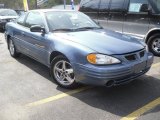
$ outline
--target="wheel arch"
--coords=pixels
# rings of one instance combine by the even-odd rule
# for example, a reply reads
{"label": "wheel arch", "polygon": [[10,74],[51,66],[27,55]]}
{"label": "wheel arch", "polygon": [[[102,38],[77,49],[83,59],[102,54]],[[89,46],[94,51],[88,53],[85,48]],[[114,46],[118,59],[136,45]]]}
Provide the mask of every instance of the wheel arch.
{"label": "wheel arch", "polygon": [[145,38],[145,43],[148,43],[149,38],[154,35],[156,34],[160,34],[160,29],[153,29],[151,30],[147,33],[147,34]]}
{"label": "wheel arch", "polygon": [[54,58],[60,55],[64,56],[64,58],[65,56],[68,61],[69,61],[69,60],[66,55],[65,55],[62,53],[58,51],[53,51],[50,55],[49,63],[51,63]]}

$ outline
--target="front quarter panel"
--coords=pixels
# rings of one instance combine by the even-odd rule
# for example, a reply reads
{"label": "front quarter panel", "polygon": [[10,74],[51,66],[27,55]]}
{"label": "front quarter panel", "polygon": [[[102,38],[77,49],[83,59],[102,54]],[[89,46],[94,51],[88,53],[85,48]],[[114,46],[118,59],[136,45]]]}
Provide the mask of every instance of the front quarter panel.
{"label": "front quarter panel", "polygon": [[67,58],[71,63],[72,64],[76,63],[79,64],[88,64],[86,57],[87,55],[91,53],[95,53],[95,51],[87,47],[77,43],[69,40],[60,38],[58,37],[54,34],[50,34],[49,36],[51,36],[47,39],[50,39],[52,41],[50,47],[51,47],[50,52],[51,53],[55,51],[59,52],[65,55]]}

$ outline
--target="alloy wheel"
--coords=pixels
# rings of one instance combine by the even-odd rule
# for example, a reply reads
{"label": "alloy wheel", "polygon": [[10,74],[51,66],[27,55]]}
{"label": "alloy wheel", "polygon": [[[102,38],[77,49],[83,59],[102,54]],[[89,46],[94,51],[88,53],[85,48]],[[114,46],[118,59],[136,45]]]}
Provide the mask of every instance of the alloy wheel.
{"label": "alloy wheel", "polygon": [[12,40],[10,40],[9,43],[9,49],[12,56],[13,56],[15,52],[15,48],[14,44]]}
{"label": "alloy wheel", "polygon": [[53,69],[53,72],[55,76],[55,79],[61,84],[65,86],[67,86],[73,84],[75,80],[75,78],[74,74],[73,69],[70,63],[64,60],[59,60],[61,61],[58,61],[55,65]]}
{"label": "alloy wheel", "polygon": [[157,39],[154,39],[152,44],[152,48],[156,53],[160,54],[160,38],[155,38]]}

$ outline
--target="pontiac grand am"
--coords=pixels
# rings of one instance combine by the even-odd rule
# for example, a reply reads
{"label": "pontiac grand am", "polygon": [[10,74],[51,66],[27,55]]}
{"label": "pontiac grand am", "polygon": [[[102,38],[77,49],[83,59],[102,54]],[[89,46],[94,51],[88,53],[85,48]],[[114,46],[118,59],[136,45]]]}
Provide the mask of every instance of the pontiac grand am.
{"label": "pontiac grand am", "polygon": [[51,9],[52,10],[45,9],[47,10],[34,10],[30,11],[13,22],[9,22],[6,26],[5,38],[8,44],[8,48],[12,57],[18,57],[20,54],[24,54],[34,59],[50,68],[50,73],[56,83],[63,87],[68,88],[72,88],[77,86],[77,83],[82,83],[96,85],[100,85],[109,87],[114,86],[125,84],[146,73],[150,68],[153,61],[153,56],[149,51],[148,53],[147,45],[135,38],[116,32],[105,29],[101,27],[94,21],[84,14],[80,12],[76,11],[55,10]]}

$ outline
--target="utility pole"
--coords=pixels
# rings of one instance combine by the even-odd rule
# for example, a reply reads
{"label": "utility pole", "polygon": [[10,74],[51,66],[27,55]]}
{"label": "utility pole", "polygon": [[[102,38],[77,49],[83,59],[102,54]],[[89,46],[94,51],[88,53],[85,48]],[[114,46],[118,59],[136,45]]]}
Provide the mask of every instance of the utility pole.
{"label": "utility pole", "polygon": [[23,0],[24,8],[25,11],[28,11],[29,9],[28,4],[28,0]]}

